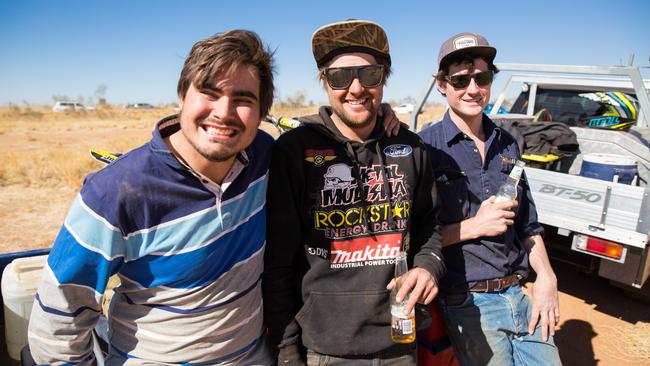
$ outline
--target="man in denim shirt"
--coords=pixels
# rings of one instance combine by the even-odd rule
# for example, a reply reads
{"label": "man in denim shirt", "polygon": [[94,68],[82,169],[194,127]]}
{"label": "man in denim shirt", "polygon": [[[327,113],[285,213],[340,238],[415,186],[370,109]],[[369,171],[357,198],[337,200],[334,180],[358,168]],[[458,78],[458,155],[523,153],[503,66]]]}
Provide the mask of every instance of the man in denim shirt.
{"label": "man in denim shirt", "polygon": [[[560,359],[552,338],[559,316],[556,277],[550,265],[542,237],[543,229],[539,223],[531,193],[524,177],[519,182],[517,200],[496,203],[494,195],[505,181],[519,155],[517,144],[512,136],[495,125],[482,111],[489,100],[492,80],[497,70],[493,63],[496,51],[482,35],[464,32],[447,40],[440,48],[436,88],[447,100],[449,108],[441,121],[420,132],[421,136],[428,145],[434,169],[441,207],[439,220],[443,226],[443,252],[448,273],[440,285],[442,307],[449,334],[462,365],[560,365]],[[528,296],[521,291],[520,281],[528,275],[530,265],[538,275]]]}

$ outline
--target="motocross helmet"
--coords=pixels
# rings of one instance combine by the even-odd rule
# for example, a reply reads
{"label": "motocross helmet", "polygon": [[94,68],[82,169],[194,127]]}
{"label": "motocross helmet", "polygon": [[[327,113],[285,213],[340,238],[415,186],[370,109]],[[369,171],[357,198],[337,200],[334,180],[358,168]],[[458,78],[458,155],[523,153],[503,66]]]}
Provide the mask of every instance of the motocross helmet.
{"label": "motocross helmet", "polygon": [[592,92],[588,93],[582,93],[578,96],[597,103],[597,109],[593,114],[581,119],[580,124],[585,127],[603,129],[620,130],[624,130],[629,128],[636,123],[638,106],[638,101],[633,97],[627,94],[620,92]]}

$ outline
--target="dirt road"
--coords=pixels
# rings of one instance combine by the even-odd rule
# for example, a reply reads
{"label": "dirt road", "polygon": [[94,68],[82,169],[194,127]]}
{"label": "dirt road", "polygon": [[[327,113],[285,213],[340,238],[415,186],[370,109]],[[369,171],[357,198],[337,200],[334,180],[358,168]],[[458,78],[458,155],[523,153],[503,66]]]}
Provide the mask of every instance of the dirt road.
{"label": "dirt road", "polygon": [[625,297],[621,290],[610,285],[607,280],[583,274],[564,264],[554,262],[553,265],[557,275],[560,293],[561,323],[556,334],[556,340],[563,364],[568,366],[597,365],[611,366],[620,365],[650,365],[650,305]]}

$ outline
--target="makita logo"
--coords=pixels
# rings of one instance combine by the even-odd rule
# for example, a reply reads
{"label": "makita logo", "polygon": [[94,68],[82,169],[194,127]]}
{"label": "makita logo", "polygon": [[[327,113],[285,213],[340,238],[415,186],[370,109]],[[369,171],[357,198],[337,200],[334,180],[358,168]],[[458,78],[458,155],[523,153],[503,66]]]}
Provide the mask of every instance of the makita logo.
{"label": "makita logo", "polygon": [[332,256],[331,263],[339,263],[354,262],[367,261],[379,259],[389,259],[394,258],[400,249],[399,247],[395,248],[387,244],[382,245],[380,244],[375,247],[366,246],[363,250],[351,251],[340,250],[332,251]]}
{"label": "makita logo", "polygon": [[387,234],[334,242],[331,244],[330,261],[333,264],[337,264],[353,262],[363,262],[375,260],[393,259],[400,250],[402,235],[398,233],[394,234]]}

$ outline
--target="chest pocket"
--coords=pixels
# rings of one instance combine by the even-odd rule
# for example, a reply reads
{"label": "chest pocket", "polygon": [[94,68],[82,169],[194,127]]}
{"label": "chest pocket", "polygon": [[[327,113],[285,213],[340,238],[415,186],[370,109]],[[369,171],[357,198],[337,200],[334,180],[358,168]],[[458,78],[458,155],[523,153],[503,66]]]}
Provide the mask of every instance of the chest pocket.
{"label": "chest pocket", "polygon": [[438,194],[438,201],[441,209],[439,218],[443,224],[448,224],[458,222],[468,217],[469,208],[467,175],[463,172],[458,170],[446,169],[442,169],[435,172],[435,181]]}

